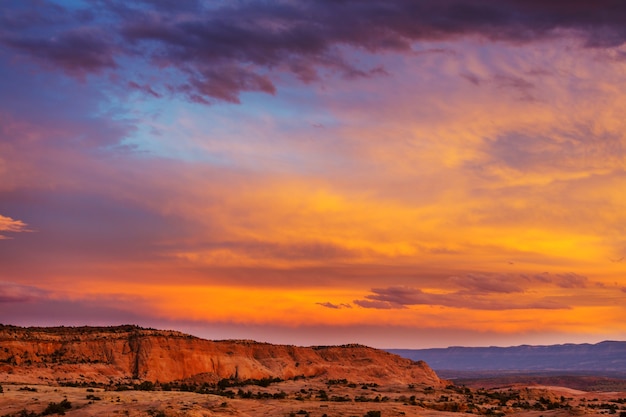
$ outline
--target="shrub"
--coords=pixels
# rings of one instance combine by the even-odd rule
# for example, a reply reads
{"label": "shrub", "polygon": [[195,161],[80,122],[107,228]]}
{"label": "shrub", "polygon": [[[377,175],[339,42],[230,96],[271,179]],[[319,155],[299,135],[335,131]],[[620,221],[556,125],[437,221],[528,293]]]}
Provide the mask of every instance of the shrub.
{"label": "shrub", "polygon": [[381,411],[375,410],[370,410],[363,416],[366,417],[381,417]]}
{"label": "shrub", "polygon": [[155,385],[153,382],[149,381],[144,381],[140,383],[142,384],[135,385],[135,389],[137,390],[146,391],[152,391],[155,389]]}
{"label": "shrub", "polygon": [[[38,417],[40,416],[36,413],[32,411],[29,411],[25,409],[23,409],[15,416],[20,417]],[[4,416],[6,417],[9,416],[8,414]]]}
{"label": "shrub", "polygon": [[59,403],[50,402],[47,407],[41,414],[43,416],[53,414],[57,414],[64,415],[66,410],[73,408],[71,404],[66,398]]}

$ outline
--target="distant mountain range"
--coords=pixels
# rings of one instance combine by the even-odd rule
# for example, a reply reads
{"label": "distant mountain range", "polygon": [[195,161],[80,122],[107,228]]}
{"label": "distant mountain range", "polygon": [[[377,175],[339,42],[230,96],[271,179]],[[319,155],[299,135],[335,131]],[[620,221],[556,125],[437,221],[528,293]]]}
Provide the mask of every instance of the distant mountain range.
{"label": "distant mountain range", "polygon": [[456,347],[412,350],[408,349],[391,349],[387,351],[414,360],[422,360],[426,362],[436,371],[487,371],[550,372],[619,374],[626,374],[626,342],[618,341],[606,341],[596,344],[570,344],[539,346],[526,345],[511,347]]}

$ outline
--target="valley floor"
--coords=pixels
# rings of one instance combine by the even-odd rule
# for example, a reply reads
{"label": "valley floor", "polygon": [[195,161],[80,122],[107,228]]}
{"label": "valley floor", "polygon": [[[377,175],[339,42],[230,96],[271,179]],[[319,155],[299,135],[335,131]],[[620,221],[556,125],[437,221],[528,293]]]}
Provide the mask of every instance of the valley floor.
{"label": "valley floor", "polygon": [[[592,393],[556,387],[513,387],[487,390],[452,387],[436,391],[430,387],[396,386],[385,387],[339,381],[309,380],[275,382],[268,387],[250,386],[230,388],[221,395],[180,391],[106,390],[102,388],[68,387],[41,385],[3,384],[3,392],[0,396],[0,417],[35,417],[64,413],[69,417],[104,416],[135,417],[198,417],[221,416],[347,417],[392,417],[399,416],[450,417],[464,415],[543,417],[610,415],[626,416],[626,393]],[[266,398],[272,396],[285,398]]]}

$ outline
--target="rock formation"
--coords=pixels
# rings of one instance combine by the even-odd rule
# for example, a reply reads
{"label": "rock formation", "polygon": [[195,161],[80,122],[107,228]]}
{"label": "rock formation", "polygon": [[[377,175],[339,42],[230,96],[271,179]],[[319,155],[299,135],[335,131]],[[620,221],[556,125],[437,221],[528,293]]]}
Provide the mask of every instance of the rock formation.
{"label": "rock formation", "polygon": [[422,384],[437,387],[445,383],[422,361],[413,361],[379,350],[359,345],[304,347],[279,345],[243,340],[209,341],[178,332],[145,329],[134,326],[25,328],[0,325],[0,381],[15,382],[89,382],[112,383],[134,380],[167,382],[179,380],[192,379],[215,382],[226,377],[239,380],[272,378],[289,379],[299,376],[392,384]]}

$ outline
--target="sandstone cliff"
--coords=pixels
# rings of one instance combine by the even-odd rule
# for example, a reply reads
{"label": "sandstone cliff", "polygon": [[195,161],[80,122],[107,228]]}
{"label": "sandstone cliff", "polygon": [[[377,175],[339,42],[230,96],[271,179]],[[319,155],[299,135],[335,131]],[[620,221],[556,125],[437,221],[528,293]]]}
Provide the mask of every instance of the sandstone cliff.
{"label": "sandstone cliff", "polygon": [[24,328],[0,325],[0,381],[21,382],[43,382],[58,381],[115,383],[132,379],[166,382],[191,378],[200,378],[206,381],[216,381],[223,378],[231,378],[241,380],[271,378],[291,379],[297,376],[350,380],[356,382],[396,383],[401,384],[422,384],[438,387],[443,383],[425,362],[406,359],[380,350],[358,345],[319,347],[298,347],[237,340],[211,341],[172,331],[161,331],[130,326],[108,327],[88,327]]}

